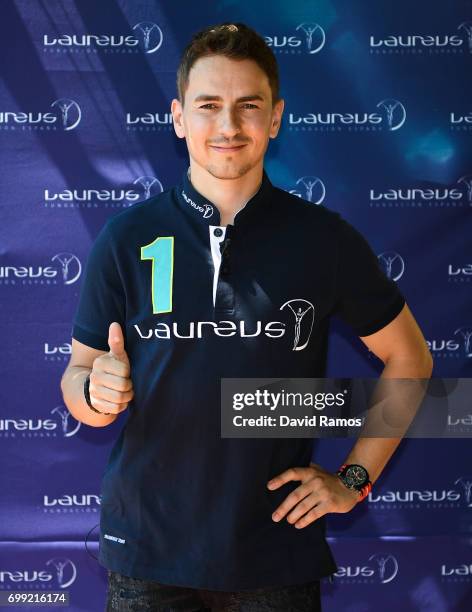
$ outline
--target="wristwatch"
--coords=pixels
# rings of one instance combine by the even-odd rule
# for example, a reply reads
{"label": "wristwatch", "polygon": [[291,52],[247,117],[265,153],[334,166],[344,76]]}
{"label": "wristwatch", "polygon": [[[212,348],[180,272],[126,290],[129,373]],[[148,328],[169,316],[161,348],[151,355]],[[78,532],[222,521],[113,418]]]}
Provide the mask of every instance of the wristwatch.
{"label": "wristwatch", "polygon": [[90,374],[85,378],[83,390],[84,388],[84,394],[86,402],[90,409],[96,413],[106,415],[112,414],[110,413],[102,412],[98,410],[93,406],[91,402],[89,389],[90,381]]}
{"label": "wristwatch", "polygon": [[367,497],[372,488],[372,482],[370,481],[368,471],[362,465],[356,464],[343,464],[336,473],[346,487],[359,492],[360,496],[360,501]]}

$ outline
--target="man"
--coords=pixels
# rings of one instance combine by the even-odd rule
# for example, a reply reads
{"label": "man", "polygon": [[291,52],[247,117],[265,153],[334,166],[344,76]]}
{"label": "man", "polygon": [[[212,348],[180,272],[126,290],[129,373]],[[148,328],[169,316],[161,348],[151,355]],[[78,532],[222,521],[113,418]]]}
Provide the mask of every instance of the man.
{"label": "man", "polygon": [[100,563],[109,570],[108,610],[199,610],[320,610],[320,579],[338,570],[325,537],[325,514],[349,511],[364,498],[401,440],[397,439],[360,438],[347,458],[340,476],[311,463],[311,439],[222,439],[220,433],[220,380],[224,377],[324,377],[329,316],[341,316],[384,363],[383,377],[430,377],[432,361],[423,336],[395,283],[385,276],[365,239],[337,213],[300,199],[272,185],[262,165],[268,143],[279,131],[284,105],[279,95],[276,59],[261,37],[242,23],[212,26],[197,34],[184,51],[177,77],[178,95],[171,107],[177,137],[186,139],[191,163],[180,184],[107,220],[90,253],[74,323],[71,359],[62,381],[64,401],[75,418],[92,426],[105,427],[129,406],[128,418],[113,448],[102,483]]}

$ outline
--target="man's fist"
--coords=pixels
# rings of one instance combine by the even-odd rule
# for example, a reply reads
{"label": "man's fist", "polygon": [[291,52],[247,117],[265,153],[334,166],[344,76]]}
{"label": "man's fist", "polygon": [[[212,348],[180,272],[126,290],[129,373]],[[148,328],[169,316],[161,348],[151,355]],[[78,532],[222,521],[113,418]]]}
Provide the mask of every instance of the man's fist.
{"label": "man's fist", "polygon": [[108,343],[110,351],[96,358],[93,363],[93,367],[90,376],[90,383],[89,390],[91,403],[98,410],[104,413],[117,414],[126,409],[134,394],[132,381],[130,377],[130,363],[124,347],[124,337],[120,324],[116,322],[111,322],[109,329]]}

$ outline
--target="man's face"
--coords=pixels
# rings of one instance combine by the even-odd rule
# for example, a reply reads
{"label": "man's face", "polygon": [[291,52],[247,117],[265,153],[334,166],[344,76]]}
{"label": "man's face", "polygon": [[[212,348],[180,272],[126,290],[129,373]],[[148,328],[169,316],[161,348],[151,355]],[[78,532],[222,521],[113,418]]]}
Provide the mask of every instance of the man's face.
{"label": "man's face", "polygon": [[216,178],[225,179],[233,179],[242,176],[262,162],[270,138],[275,138],[279,130],[284,104],[282,99],[272,108],[271,91],[267,76],[252,59],[235,60],[219,55],[199,58],[190,70],[188,87],[185,93],[184,109],[177,99],[173,100],[171,106],[176,134],[181,138],[185,137],[190,156],[193,162],[206,170]]}

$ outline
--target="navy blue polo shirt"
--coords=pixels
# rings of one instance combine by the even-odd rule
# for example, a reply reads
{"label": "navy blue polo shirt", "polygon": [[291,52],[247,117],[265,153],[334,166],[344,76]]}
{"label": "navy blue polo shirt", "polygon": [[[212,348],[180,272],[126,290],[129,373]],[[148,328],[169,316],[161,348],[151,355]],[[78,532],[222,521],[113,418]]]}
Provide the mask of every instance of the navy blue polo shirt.
{"label": "navy blue polo shirt", "polygon": [[133,577],[189,587],[229,591],[296,584],[327,576],[338,570],[325,536],[325,516],[299,530],[285,520],[274,522],[270,515],[299,483],[288,483],[275,491],[268,491],[266,482],[289,467],[309,466],[313,445],[312,439],[222,439],[220,433],[220,378],[227,377],[325,377],[328,322],[331,315],[342,317],[361,337],[381,329],[399,313],[405,302],[395,283],[386,277],[368,243],[340,214],[315,205],[273,186],[265,171],[258,192],[237,212],[233,225],[220,226],[219,210],[196,190],[184,171],[180,184],[107,220],[89,254],[73,324],[73,337],[88,346],[107,351],[108,325],[117,320],[123,329],[135,395],[126,412],[126,420],[112,449],[102,481],[99,562],[106,568]]}

